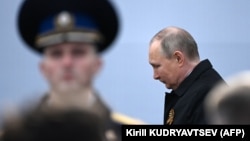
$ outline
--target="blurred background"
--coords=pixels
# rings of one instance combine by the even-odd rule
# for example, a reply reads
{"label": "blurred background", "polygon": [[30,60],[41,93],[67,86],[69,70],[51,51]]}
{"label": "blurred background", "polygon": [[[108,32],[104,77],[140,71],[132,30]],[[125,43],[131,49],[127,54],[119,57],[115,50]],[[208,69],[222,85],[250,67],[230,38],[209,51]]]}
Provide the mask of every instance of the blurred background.
{"label": "blurred background", "polygon": [[[250,1],[246,0],[202,0],[134,0],[111,0],[118,12],[121,23],[121,28],[118,36],[110,49],[103,54],[104,64],[103,68],[96,80],[95,85],[100,94],[109,106],[114,110],[139,119],[151,124],[162,124],[163,116],[164,96],[166,91],[170,91],[161,83],[153,79],[153,72],[151,67],[148,62],[148,48],[149,42],[153,35],[164,27],[172,25],[182,27],[191,33],[197,42],[199,49],[201,59],[209,59],[212,63],[215,69],[226,79],[237,72],[250,69]],[[41,58],[37,54],[26,48],[26,46],[20,38],[17,32],[16,16],[22,0],[1,0],[0,5],[0,41],[1,45],[0,58],[0,118],[6,106],[17,106],[28,103],[31,100],[40,98],[48,87],[45,81],[39,71],[38,64]]]}

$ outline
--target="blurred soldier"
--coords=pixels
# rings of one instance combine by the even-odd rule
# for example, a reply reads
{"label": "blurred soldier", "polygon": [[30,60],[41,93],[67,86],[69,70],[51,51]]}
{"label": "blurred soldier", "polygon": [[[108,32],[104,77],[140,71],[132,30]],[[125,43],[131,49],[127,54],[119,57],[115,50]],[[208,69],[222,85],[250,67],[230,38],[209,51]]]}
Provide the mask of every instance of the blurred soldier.
{"label": "blurred soldier", "polygon": [[242,124],[250,124],[250,75],[250,71],[242,71],[244,72],[239,72],[239,73],[229,77],[227,80],[227,86],[225,83],[221,83],[216,86],[208,95],[205,100],[205,105],[206,117],[210,125],[211,124],[233,124],[237,125]]}
{"label": "blurred soldier", "polygon": [[105,134],[105,128],[102,119],[95,114],[86,110],[73,109],[67,110],[61,110],[49,109],[45,111],[29,109],[28,111],[24,111],[20,117],[11,117],[12,119],[4,122],[3,130],[5,131],[1,139],[5,141],[84,141],[82,140],[91,141],[106,141]]}
{"label": "blurred soldier", "polygon": [[40,69],[49,84],[49,90],[41,101],[39,108],[41,109],[49,107],[54,107],[64,109],[75,107],[89,110],[105,120],[107,129],[106,134],[109,140],[120,140],[120,124],[143,124],[140,120],[134,119],[112,111],[102,100],[93,85],[94,79],[96,75],[101,68],[102,63],[101,54],[109,48],[116,37],[119,29],[119,21],[117,13],[111,3],[107,0],[24,0],[18,14],[18,29],[22,39],[30,49],[43,56],[43,58],[40,64]]}

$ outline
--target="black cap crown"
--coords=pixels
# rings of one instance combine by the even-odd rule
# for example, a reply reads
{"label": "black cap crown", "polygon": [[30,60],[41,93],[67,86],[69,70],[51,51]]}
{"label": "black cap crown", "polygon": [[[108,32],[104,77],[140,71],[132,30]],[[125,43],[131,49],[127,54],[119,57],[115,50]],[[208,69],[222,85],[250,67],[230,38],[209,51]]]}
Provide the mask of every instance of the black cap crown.
{"label": "black cap crown", "polygon": [[[119,27],[119,21],[118,16],[112,4],[107,0],[24,0],[21,6],[18,17],[18,29],[21,36],[25,43],[32,49],[41,54],[43,49],[41,46],[45,46],[51,43],[56,43],[61,41],[65,41],[69,40],[74,41],[84,41],[89,39],[95,41],[98,45],[98,51],[102,52],[108,48],[115,39],[118,33]],[[61,19],[62,23],[61,26],[63,30],[58,30],[60,25],[55,22],[56,17],[58,18],[61,13],[61,16],[63,12],[64,14]],[[62,27],[64,23],[71,28],[66,28]]]}

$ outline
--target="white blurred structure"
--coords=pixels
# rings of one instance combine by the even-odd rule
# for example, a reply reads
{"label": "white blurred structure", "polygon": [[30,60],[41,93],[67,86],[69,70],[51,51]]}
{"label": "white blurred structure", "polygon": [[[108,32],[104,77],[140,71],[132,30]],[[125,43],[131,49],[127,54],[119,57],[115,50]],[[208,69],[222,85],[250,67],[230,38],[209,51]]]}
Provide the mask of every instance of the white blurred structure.
{"label": "white blurred structure", "polygon": [[227,79],[227,84],[218,84],[216,88],[211,91],[205,100],[205,105],[206,115],[207,119],[210,124],[250,124],[250,75],[250,71],[243,71],[233,75]]}

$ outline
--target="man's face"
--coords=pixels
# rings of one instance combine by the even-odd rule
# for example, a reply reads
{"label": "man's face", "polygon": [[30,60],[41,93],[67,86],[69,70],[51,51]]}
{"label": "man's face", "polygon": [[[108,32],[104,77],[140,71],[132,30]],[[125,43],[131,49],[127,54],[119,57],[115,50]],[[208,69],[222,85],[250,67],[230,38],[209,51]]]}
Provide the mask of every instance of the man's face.
{"label": "man's face", "polygon": [[85,87],[90,87],[93,80],[93,78],[100,68],[101,62],[100,58],[96,53],[93,45],[82,43],[65,43],[57,45],[46,47],[44,54],[44,58],[41,64],[41,70],[53,89],[61,91],[69,91],[74,90],[81,89]]}
{"label": "man's face", "polygon": [[154,79],[158,80],[165,84],[166,88],[171,89],[176,89],[178,86],[178,73],[179,69],[178,68],[178,64],[175,58],[173,57],[169,58],[171,59],[166,58],[166,57],[161,47],[160,41],[155,40],[150,46],[149,51],[149,63],[152,65],[153,69],[153,75]]}

